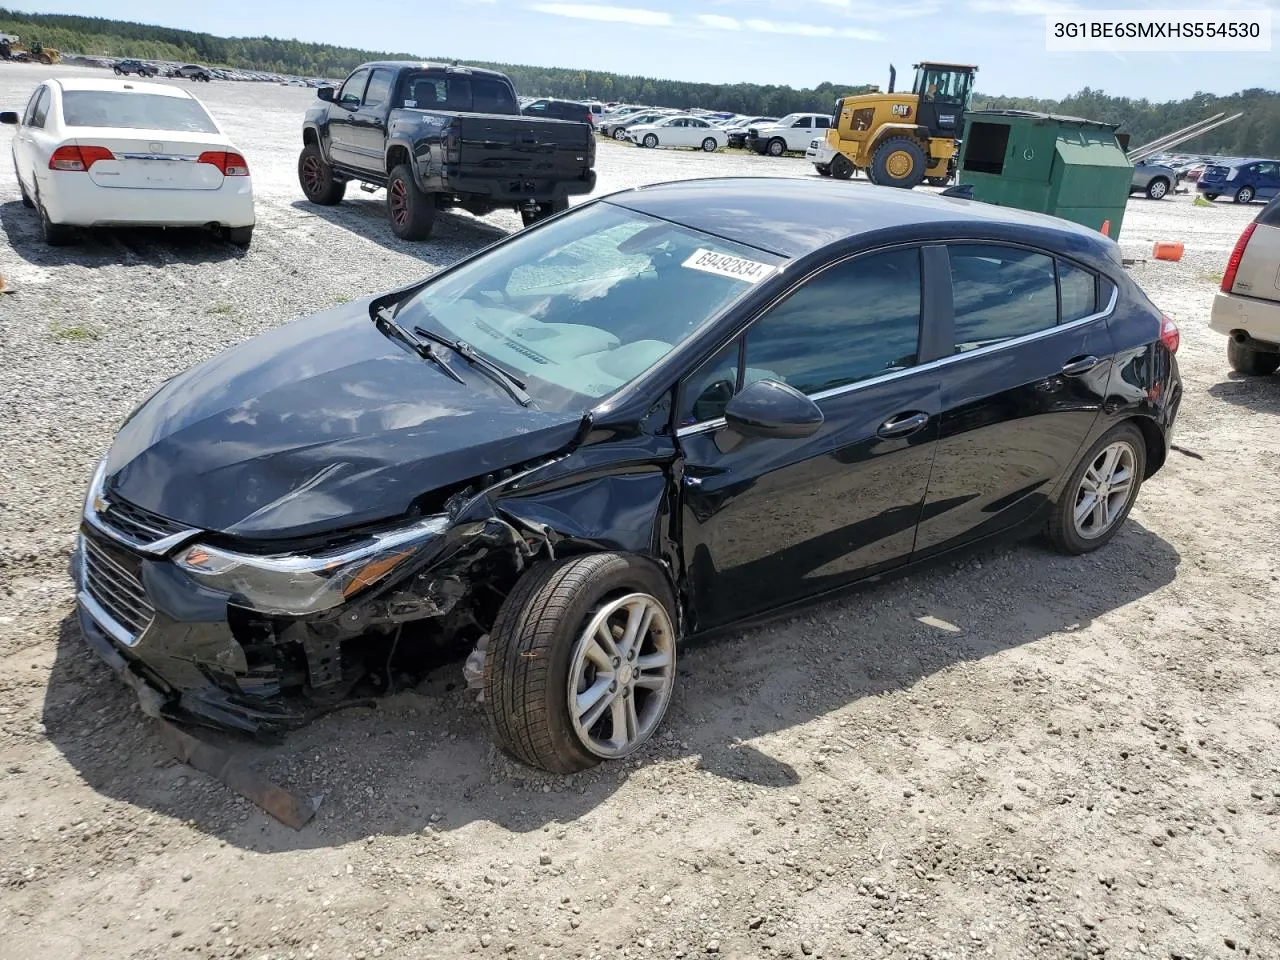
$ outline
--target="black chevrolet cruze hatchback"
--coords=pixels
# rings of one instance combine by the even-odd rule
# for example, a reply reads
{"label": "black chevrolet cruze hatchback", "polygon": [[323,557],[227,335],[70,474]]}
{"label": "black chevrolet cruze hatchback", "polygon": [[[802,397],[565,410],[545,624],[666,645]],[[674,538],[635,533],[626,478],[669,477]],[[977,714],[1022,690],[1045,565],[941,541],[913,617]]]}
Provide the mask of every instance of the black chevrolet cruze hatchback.
{"label": "black chevrolet cruze hatchback", "polygon": [[679,642],[694,634],[738,625],[877,575],[1000,535],[1044,531],[1063,550],[1080,554],[1105,544],[1123,523],[1143,481],[1164,463],[1181,395],[1176,330],[1126,274],[1112,240],[1060,220],[932,194],[791,179],[720,179],[651,186],[593,201],[508,238],[414,286],[302,319],[232,348],[165,383],[129,417],[90,484],[76,564],[82,623],[91,645],[136,689],[150,713],[254,732],[281,731],[357,694],[385,688],[445,651],[470,650],[497,739],[516,758],[556,772],[630,754],[655,732],[674,693]]}

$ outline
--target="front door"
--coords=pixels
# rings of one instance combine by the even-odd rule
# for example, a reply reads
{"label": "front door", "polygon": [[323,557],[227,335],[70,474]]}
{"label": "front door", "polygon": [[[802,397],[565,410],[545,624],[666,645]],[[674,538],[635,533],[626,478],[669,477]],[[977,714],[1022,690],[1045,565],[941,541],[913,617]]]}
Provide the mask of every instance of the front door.
{"label": "front door", "polygon": [[352,73],[343,84],[333,101],[329,111],[328,134],[330,141],[329,149],[331,162],[355,169],[362,168],[355,124],[355,116],[361,106],[371,70],[363,68]]}
{"label": "front door", "polygon": [[[683,455],[681,534],[697,629],[724,625],[906,562],[926,491],[939,420],[940,402],[936,368],[915,369],[921,357],[922,288],[919,249],[908,248],[863,255],[834,265],[805,281],[687,379],[681,386],[677,435]],[[812,397],[826,419],[815,435],[799,440],[745,438],[733,433],[721,417],[733,392],[758,379],[780,380]]]}
{"label": "front door", "polygon": [[1272,161],[1265,161],[1257,164],[1257,199],[1269,200],[1280,194],[1280,163]]}
{"label": "front door", "polygon": [[351,117],[353,143],[361,168],[382,171],[385,164],[386,136],[386,124],[395,76],[390,70],[379,68],[372,71],[359,108]]}
{"label": "front door", "polygon": [[1072,468],[1105,400],[1112,348],[1104,314],[1113,291],[1108,282],[1099,308],[1099,278],[1088,270],[1041,252],[993,244],[954,244],[949,246],[954,306],[954,354],[940,368],[943,411],[936,459],[916,543],[919,558],[1010,528],[1033,518],[1046,504],[1058,481]]}

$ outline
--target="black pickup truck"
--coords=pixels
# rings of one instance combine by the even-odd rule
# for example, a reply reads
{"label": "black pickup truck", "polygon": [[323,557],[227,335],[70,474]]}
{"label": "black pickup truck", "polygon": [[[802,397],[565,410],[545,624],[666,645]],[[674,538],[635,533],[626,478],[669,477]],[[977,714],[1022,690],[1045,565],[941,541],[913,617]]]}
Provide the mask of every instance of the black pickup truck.
{"label": "black pickup truck", "polygon": [[321,102],[306,112],[298,173],[303,192],[314,204],[338,204],[350,180],[387,191],[387,207],[393,233],[405,240],[420,240],[429,236],[438,209],[455,205],[481,216],[503,206],[518,209],[526,225],[567,208],[569,196],[589,193],[594,187],[595,142],[590,124],[521,116],[512,82],[502,73],[464,66],[394,61],[366,63],[354,71],[337,91],[323,86],[316,91]]}

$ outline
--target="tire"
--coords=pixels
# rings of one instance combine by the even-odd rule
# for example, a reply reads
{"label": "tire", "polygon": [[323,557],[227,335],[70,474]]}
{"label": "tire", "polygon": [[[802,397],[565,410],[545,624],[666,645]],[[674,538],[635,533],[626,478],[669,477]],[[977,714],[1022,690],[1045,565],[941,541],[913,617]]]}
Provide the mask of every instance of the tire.
{"label": "tire", "polygon": [[113,67],[113,71],[115,75],[120,76],[124,75],[124,72],[118,67]]}
{"label": "tire", "polygon": [[944,177],[927,177],[926,182],[930,185],[936,187],[946,187],[950,181],[950,177]]}
{"label": "tire", "polygon": [[831,177],[832,175],[831,167],[829,165],[821,164],[814,164],[816,172],[821,176],[826,177]]}
{"label": "tire", "polygon": [[244,227],[224,228],[222,232],[225,239],[232,245],[242,248],[248,248],[251,244],[254,228],[253,226]]}
{"label": "tire", "polygon": [[400,239],[412,241],[424,240],[429,237],[434,223],[436,206],[434,198],[420,189],[408,164],[400,164],[393,168],[388,179],[387,192],[387,209],[392,231]]}
{"label": "tire", "polygon": [[924,179],[926,164],[925,152],[915,140],[907,137],[888,137],[875,149],[869,169],[873,172],[876,184],[910,189],[921,183]]}
{"label": "tire", "polygon": [[[505,752],[521,762],[550,772],[567,774],[585,770],[606,759],[622,758],[640,748],[660,725],[675,683],[675,600],[666,576],[654,562],[634,555],[605,553],[579,556],[535,567],[520,579],[501,607],[490,634],[483,670],[483,702],[498,743]],[[658,702],[649,699],[660,691],[629,686],[633,668],[624,656],[612,661],[625,695],[634,693],[641,718],[635,741],[610,752],[590,735],[617,716],[607,708],[583,738],[570,711],[570,690],[578,691],[593,676],[587,690],[613,674],[600,675],[585,659],[582,672],[576,669],[590,622],[623,597],[639,597],[654,610],[666,614],[661,623],[655,612],[653,622],[657,632],[666,629],[670,663],[663,668],[670,674]],[[600,699],[618,700],[608,688]],[[610,629],[613,641],[623,639]]]}
{"label": "tire", "polygon": [[783,156],[787,148],[786,142],[782,139],[776,137],[768,141],[766,148],[766,153],[770,156],[775,157],[779,157]]}
{"label": "tire", "polygon": [[1205,192],[1203,195],[1206,199],[1212,202],[1216,200],[1221,194]]}
{"label": "tire", "polygon": [[711,153],[715,152],[719,147],[718,143],[714,138],[708,137],[702,141],[701,148],[704,152]]}
{"label": "tire", "polygon": [[1258,350],[1232,340],[1228,340],[1227,351],[1229,365],[1235,371],[1246,376],[1267,376],[1280,369],[1280,353],[1271,353]]}
{"label": "tire", "polygon": [[309,201],[318,205],[329,206],[335,205],[342,200],[346,189],[346,181],[335,179],[332,167],[326,162],[317,144],[311,143],[305,145],[299,157],[298,166],[299,181],[304,194]]}
{"label": "tire", "polygon": [[1163,177],[1156,177],[1151,180],[1146,187],[1145,194],[1148,199],[1157,201],[1165,198],[1169,191],[1170,187],[1169,181]]}
{"label": "tire", "polygon": [[72,227],[62,224],[56,224],[51,221],[42,205],[37,203],[35,207],[40,223],[42,238],[47,245],[56,247],[65,246],[71,243],[74,238],[74,231]]}
{"label": "tire", "polygon": [[1254,188],[1248,185],[1240,187],[1233,197],[1233,201],[1238,204],[1247,204],[1253,201],[1255,194]]}
{"label": "tire", "polygon": [[840,154],[833,158],[830,167],[832,177],[841,180],[848,180],[853,177],[855,170],[853,163],[844,155]]}
{"label": "tire", "polygon": [[541,220],[569,209],[568,197],[546,202],[541,202],[537,204],[536,210],[532,211],[522,206],[520,212],[524,226],[528,227]]}
{"label": "tire", "polygon": [[[1111,429],[1095,442],[1077,463],[1050,517],[1048,528],[1049,538],[1058,549],[1065,553],[1078,555],[1094,551],[1105,545],[1123,525],[1138,495],[1145,472],[1146,458],[1145,438],[1132,422],[1124,422]],[[1111,508],[1105,512],[1111,519],[1104,525],[1098,524],[1092,511],[1086,513],[1085,524],[1092,523],[1096,533],[1090,535],[1077,524],[1075,514],[1078,506],[1083,506],[1088,494],[1084,485],[1086,474],[1092,472],[1095,477],[1104,471],[1097,464],[1104,464],[1108,451],[1118,446],[1127,450],[1129,482],[1123,502],[1117,503],[1113,498],[1120,495],[1120,491],[1110,494]]]}
{"label": "tire", "polygon": [[652,148],[656,148],[659,142],[657,136],[653,133],[644,135],[642,143],[645,147]]}
{"label": "tire", "polygon": [[19,185],[21,201],[25,208],[32,209],[35,205],[18,175],[16,164],[14,170],[16,179]]}
{"label": "tire", "polygon": [[611,135],[614,140],[621,142],[625,142],[627,139],[626,131],[620,127],[614,130]]}

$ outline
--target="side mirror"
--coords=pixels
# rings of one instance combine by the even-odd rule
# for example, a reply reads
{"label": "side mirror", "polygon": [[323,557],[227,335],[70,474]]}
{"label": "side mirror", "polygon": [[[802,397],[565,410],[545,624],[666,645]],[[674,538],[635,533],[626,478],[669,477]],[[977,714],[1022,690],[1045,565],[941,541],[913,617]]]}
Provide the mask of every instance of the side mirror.
{"label": "side mirror", "polygon": [[727,426],[741,436],[781,439],[801,439],[812,435],[825,423],[822,411],[811,399],[793,388],[776,380],[758,380],[746,387],[727,404],[724,414]]}
{"label": "side mirror", "polygon": [[20,120],[18,113],[14,111],[4,111],[0,113],[0,124],[6,124],[15,125],[19,124]]}
{"label": "side mirror", "polygon": [[333,101],[335,92],[333,87],[326,86],[317,87],[316,94],[317,98],[323,101],[329,102]]}

